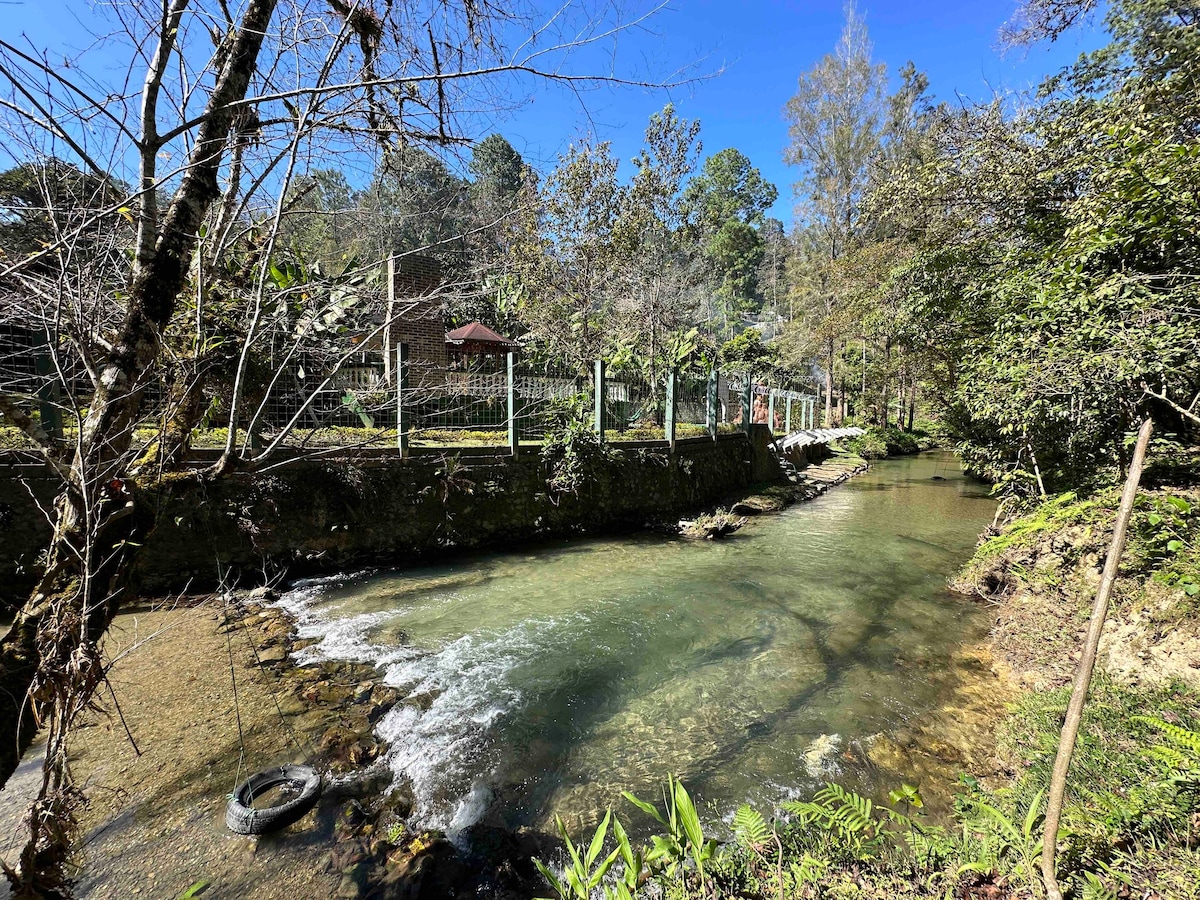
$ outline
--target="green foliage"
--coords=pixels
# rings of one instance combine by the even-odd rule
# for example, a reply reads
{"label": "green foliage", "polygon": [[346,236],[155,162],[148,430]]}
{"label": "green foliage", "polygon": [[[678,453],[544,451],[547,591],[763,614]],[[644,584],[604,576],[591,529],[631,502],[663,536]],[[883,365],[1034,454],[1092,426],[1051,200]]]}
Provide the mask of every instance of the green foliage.
{"label": "green foliage", "polygon": [[364,428],[371,429],[374,427],[374,421],[354,391],[348,390],[344,393],[342,400],[342,405],[358,416]]}
{"label": "green foliage", "polygon": [[203,894],[211,883],[207,880],[203,879],[194,883],[190,886],[179,896],[178,900],[193,900]]}
{"label": "green foliage", "polygon": [[894,426],[883,427],[869,426],[863,435],[841,441],[841,445],[846,451],[866,459],[881,459],[887,457],[914,454],[933,447],[933,442],[927,433],[919,431],[906,431]]}
{"label": "green foliage", "polygon": [[9,266],[22,257],[36,253],[78,224],[83,216],[98,216],[97,222],[83,230],[78,242],[72,244],[72,253],[94,262],[94,249],[104,241],[93,235],[131,232],[132,218],[130,209],[123,207],[117,211],[104,211],[129,193],[124,185],[112,178],[104,178],[64,160],[50,157],[39,161],[23,163],[0,173],[0,245],[0,262]]}
{"label": "green foliage", "polygon": [[766,247],[763,235],[764,213],[777,200],[778,188],[763,178],[760,172],[743,153],[735,148],[727,148],[706,159],[700,173],[688,185],[683,198],[693,228],[700,241],[701,252],[716,284],[716,293],[726,333],[741,316],[757,307],[762,290],[759,280],[759,267],[764,261]]}
{"label": "green foliage", "polygon": [[690,796],[680,781],[670,774],[663,792],[664,805],[662,810],[628,792],[622,792],[622,796],[668,829],[666,834],[652,836],[653,847],[645,861],[653,868],[661,868],[670,878],[687,858],[695,865],[702,885],[704,881],[704,865],[714,856],[716,841],[705,837],[698,813]]}
{"label": "green foliage", "polygon": [[1134,720],[1145,724],[1162,732],[1167,739],[1168,744],[1158,744],[1151,747],[1148,752],[1154,758],[1168,767],[1176,779],[1200,784],[1200,732],[1194,731],[1156,717],[1134,716]]}
{"label": "green foliage", "polygon": [[1200,296],[1191,268],[1200,246],[1200,203],[1190,186],[1200,174],[1200,150],[1191,134],[1200,114],[1194,87],[1200,75],[1200,38],[1187,5],[1170,0],[1121,0],[1110,5],[1106,23],[1113,40],[1044,85],[1041,103],[1025,117],[1009,120],[993,110],[980,114],[966,131],[949,133],[941,157],[910,184],[915,191],[956,198],[960,203],[942,227],[935,227],[904,281],[926,297],[925,320],[942,319],[967,335],[948,395],[968,465],[1015,494],[1037,492],[1036,469],[1050,491],[1085,485],[1128,456],[1125,437],[1147,413],[1178,435],[1191,426],[1168,401],[1185,406],[1200,389],[1200,337],[1192,314]]}
{"label": "green foliage", "polygon": [[905,783],[903,783],[899,788],[889,791],[888,798],[890,803],[894,806],[901,803],[905,804],[906,808],[921,809],[924,807],[924,801],[919,789],[915,786]]}
{"label": "green foliage", "polygon": [[619,819],[614,817],[613,822],[614,836],[617,843],[617,850],[622,863],[622,873],[614,886],[605,886],[605,900],[632,900],[647,873],[647,854],[644,848],[633,846]]}
{"label": "green foliage", "polygon": [[580,394],[568,400],[554,402],[549,409],[547,431],[543,441],[542,456],[550,466],[551,470],[548,486],[554,494],[578,493],[580,487],[608,463],[611,458],[610,452],[602,442],[587,419],[591,399],[589,394]]}
{"label": "green foliage", "polygon": [[828,839],[828,849],[836,855],[858,860],[877,858],[889,844],[893,825],[909,823],[905,817],[886,807],[876,807],[872,800],[831,783],[816,793],[812,801],[788,801],[783,804],[784,810],[794,815],[800,825],[814,827]]}
{"label": "green foliage", "polygon": [[1008,877],[1015,883],[1029,885],[1036,891],[1040,889],[1039,862],[1042,848],[1041,823],[1044,817],[1043,805],[1044,791],[1038,791],[1031,800],[1023,816],[1018,820],[1011,819],[1002,809],[981,800],[972,801],[974,817],[966,822],[965,828],[981,836],[982,840],[977,851],[977,858],[962,864],[958,870],[959,874],[964,872],[989,873],[999,865],[1004,866]]}
{"label": "green foliage", "polygon": [[[824,786],[810,801],[784,803],[793,820],[775,827],[749,806],[741,805],[732,818],[733,841],[715,855],[685,789],[673,777],[667,781],[662,808],[624,794],[662,828],[648,851],[635,848],[614,816],[612,829],[623,870],[603,888],[606,900],[631,900],[635,897],[691,897],[699,877],[705,896],[725,898],[828,897],[947,897],[976,877],[982,883],[1004,884],[1021,896],[1041,896],[1040,860],[1045,789],[1066,698],[1065,688],[1048,703],[1039,695],[1028,695],[1009,721],[1021,731],[1012,750],[1027,760],[1012,786],[988,792],[972,776],[962,776],[952,821],[933,827],[907,814],[924,806],[919,788],[905,783],[888,795],[892,806],[904,805],[905,814],[834,784]],[[1076,884],[1080,897],[1127,896],[1161,878],[1185,885],[1196,867],[1183,858],[1166,862],[1173,846],[1186,846],[1190,838],[1189,818],[1200,803],[1200,733],[1175,721],[1196,699],[1170,686],[1152,692],[1126,688],[1099,680],[1095,708],[1086,714],[1059,844],[1059,874],[1064,883]],[[604,852],[593,836],[591,857],[567,850],[582,885]],[[1155,735],[1165,738],[1148,753],[1139,749]],[[1142,716],[1134,711],[1148,706],[1162,710],[1158,717]],[[580,898],[564,880],[562,897]],[[768,848],[777,837],[778,856]]]}
{"label": "green foliage", "polygon": [[1134,524],[1141,544],[1139,549],[1147,564],[1155,568],[1154,578],[1163,584],[1180,589],[1189,597],[1200,596],[1200,566],[1196,557],[1197,540],[1200,535],[1200,511],[1194,503],[1183,497],[1157,494],[1139,497],[1139,514]]}
{"label": "green foliage", "polygon": [[846,451],[868,460],[885,458],[889,455],[887,442],[871,428],[865,434],[855,437],[842,440],[840,444]]}
{"label": "green foliage", "polygon": [[603,880],[618,858],[620,851],[615,849],[606,857],[600,859],[606,835],[612,816],[610,809],[597,828],[586,850],[581,854],[570,838],[560,816],[555,817],[557,827],[571,862],[559,878],[551,868],[540,860],[534,859],[534,864],[556,893],[560,900],[589,900],[591,893]]}
{"label": "green foliage", "polygon": [[[1157,730],[1143,711],[1156,709],[1158,721],[1175,720],[1185,729],[1196,721],[1195,693],[1177,683],[1141,689],[1126,687],[1101,675],[1094,680],[1072,760],[1070,791],[1063,812],[1063,837],[1060,841],[1060,864],[1067,872],[1094,870],[1098,862],[1106,860],[1112,848],[1143,842],[1154,847],[1176,835],[1188,835],[1190,815],[1198,799],[1194,787],[1176,778],[1181,772],[1166,768],[1162,756],[1142,752],[1142,748],[1161,743]],[[1023,696],[1000,737],[1003,754],[1023,761],[1021,776],[1003,798],[1008,809],[1028,808],[1036,794],[1048,784],[1070,688],[1066,686],[1052,691]]]}
{"label": "green foliage", "polygon": [[490,199],[496,199],[514,196],[521,188],[527,175],[527,168],[521,156],[501,134],[491,134],[473,147],[468,169],[476,177],[471,189],[473,194]]}
{"label": "green foliage", "polygon": [[976,552],[975,561],[993,557],[1015,546],[1029,546],[1042,535],[1058,531],[1069,525],[1091,523],[1106,507],[1106,501],[1112,499],[1111,492],[1082,499],[1074,492],[1066,492],[1050,498],[1036,507],[1032,513],[1015,519],[1004,527],[1000,534],[985,541]]}
{"label": "green foliage", "polygon": [[760,848],[772,837],[772,831],[767,825],[761,814],[746,804],[741,804],[735,813],[733,824],[734,835],[738,845],[746,849],[755,849]]}
{"label": "green foliage", "polygon": [[741,334],[725,343],[719,352],[724,365],[737,371],[743,372],[752,378],[766,376],[774,370],[778,362],[778,350],[774,346],[763,343],[761,335],[756,329],[746,329]]}

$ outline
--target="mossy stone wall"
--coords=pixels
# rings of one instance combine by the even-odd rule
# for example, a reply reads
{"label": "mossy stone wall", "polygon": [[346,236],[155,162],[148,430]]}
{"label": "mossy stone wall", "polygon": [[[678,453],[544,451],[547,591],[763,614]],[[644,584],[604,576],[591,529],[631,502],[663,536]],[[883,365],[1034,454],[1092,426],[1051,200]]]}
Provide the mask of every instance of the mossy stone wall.
{"label": "mossy stone wall", "polygon": [[[551,471],[537,452],[514,458],[502,453],[421,454],[405,460],[392,456],[298,460],[263,473],[230,475],[210,484],[174,483],[139,560],[142,588],[148,592],[212,589],[223,574],[245,579],[285,568],[292,574],[334,571],[353,566],[402,563],[445,553],[449,549],[502,545],[544,537],[629,530],[694,512],[750,485],[779,476],[762,435],[732,434],[680,441],[673,457],[662,445],[622,447],[594,471],[576,494],[553,495],[546,486]],[[0,465],[0,591],[11,603],[28,591],[37,555],[49,540],[50,528],[31,497],[51,504],[56,483],[42,468]]]}

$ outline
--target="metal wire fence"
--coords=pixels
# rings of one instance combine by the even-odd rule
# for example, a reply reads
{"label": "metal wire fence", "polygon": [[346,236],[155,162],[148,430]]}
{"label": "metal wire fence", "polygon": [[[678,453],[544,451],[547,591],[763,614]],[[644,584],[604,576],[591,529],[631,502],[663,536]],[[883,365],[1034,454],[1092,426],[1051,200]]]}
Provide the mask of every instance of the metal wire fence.
{"label": "metal wire fence", "polygon": [[[380,355],[364,354],[341,365],[332,375],[321,374],[318,366],[301,359],[275,371],[266,389],[245,401],[236,442],[261,447],[277,439],[291,448],[344,447],[407,447],[429,445],[505,447],[542,441],[549,432],[571,421],[601,431],[606,441],[667,441],[744,428],[748,422],[768,424],[777,433],[814,427],[816,397],[796,385],[776,384],[737,373],[679,373],[630,367],[611,370],[602,365],[577,366],[537,363],[510,353],[455,360],[448,366],[408,360],[401,354],[390,367]],[[191,438],[194,448],[222,448],[227,438],[228,405],[218,396],[208,398],[209,410]],[[147,411],[140,426],[151,436],[170,412],[171,386],[159,382],[147,386]],[[37,413],[46,406],[45,378],[31,366],[20,373],[30,409]],[[0,419],[0,447],[23,443],[13,427]]]}

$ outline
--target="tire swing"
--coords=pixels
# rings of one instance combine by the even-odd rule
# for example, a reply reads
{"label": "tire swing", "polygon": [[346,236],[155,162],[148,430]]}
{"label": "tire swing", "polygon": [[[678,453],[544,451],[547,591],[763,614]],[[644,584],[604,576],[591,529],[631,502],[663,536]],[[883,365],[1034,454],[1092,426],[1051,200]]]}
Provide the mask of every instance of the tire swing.
{"label": "tire swing", "polygon": [[[235,833],[245,835],[261,835],[281,829],[298,821],[316,804],[322,789],[322,777],[309,765],[285,765],[267,769],[248,778],[231,794],[226,810],[225,821],[228,828]],[[276,805],[256,808],[252,805],[254,798],[274,788],[287,786],[298,794]]]}

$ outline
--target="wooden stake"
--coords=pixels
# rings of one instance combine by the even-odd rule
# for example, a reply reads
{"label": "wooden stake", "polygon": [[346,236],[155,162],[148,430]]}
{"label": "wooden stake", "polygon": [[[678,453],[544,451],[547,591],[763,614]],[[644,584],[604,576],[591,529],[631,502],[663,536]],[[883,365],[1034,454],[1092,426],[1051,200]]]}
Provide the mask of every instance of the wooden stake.
{"label": "wooden stake", "polygon": [[1088,631],[1081,654],[1061,734],[1051,780],[1044,827],[1041,866],[1049,900],[1063,900],[1055,875],[1055,852],[1067,777],[1096,660],[1098,647],[1119,565],[1126,542],[1128,525],[1131,517],[1153,424],[1148,418],[1141,426],[1133,459],[1124,488],[1105,565],[1092,610]]}

